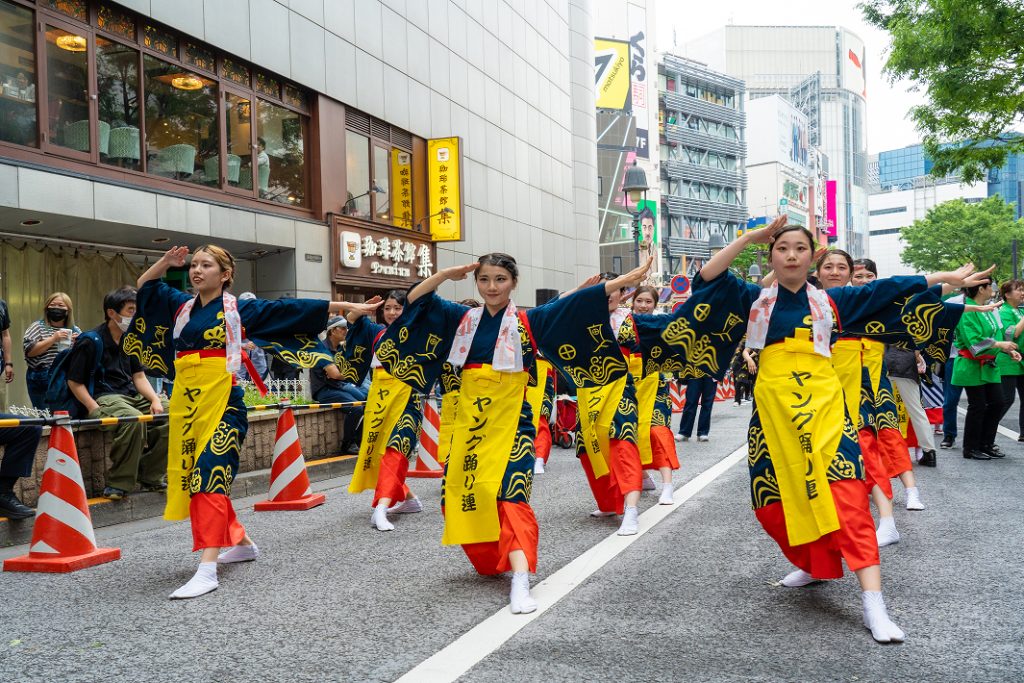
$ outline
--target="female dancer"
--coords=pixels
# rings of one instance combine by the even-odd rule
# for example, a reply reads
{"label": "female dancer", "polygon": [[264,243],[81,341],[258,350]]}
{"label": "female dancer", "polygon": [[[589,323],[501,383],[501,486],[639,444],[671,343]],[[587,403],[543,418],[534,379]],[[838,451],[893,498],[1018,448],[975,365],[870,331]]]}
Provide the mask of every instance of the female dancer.
{"label": "female dancer", "polygon": [[[1010,280],[999,288],[1004,302],[999,309],[999,316],[1006,334],[1006,340],[1014,342],[1019,350],[1024,344],[1024,317],[1019,310],[1024,301],[1024,283],[1020,280]],[[997,366],[1000,372],[1003,392],[1003,417],[1013,405],[1015,394],[1019,397],[1018,424],[1019,434],[1024,435],[1024,363],[1013,360],[1005,351],[997,355]]]}
{"label": "female dancer", "polygon": [[[997,352],[1001,351],[1008,354],[1012,360],[1021,361],[1015,342],[1007,339],[998,313],[985,311],[965,313],[955,331],[960,352],[954,363],[952,383],[965,388],[968,398],[968,407],[964,425],[963,458],[985,461],[1006,456],[995,444],[995,437],[1002,414],[1003,396],[1000,372],[996,362]],[[980,306],[992,299],[993,289],[991,281],[964,288],[966,298]]]}
{"label": "female dancer", "polygon": [[[680,468],[675,449],[674,437],[671,428],[671,400],[669,395],[668,382],[662,375],[659,368],[654,368],[644,362],[641,354],[640,362],[631,362],[630,366],[636,388],[639,412],[638,427],[638,446],[643,469],[658,470],[661,476],[661,491],[658,504],[669,505],[673,503],[672,471]],[[641,351],[643,340],[636,331],[636,317],[653,314],[659,295],[657,288],[645,285],[637,288],[632,298],[632,314],[620,330],[620,346],[631,337],[636,340],[636,351]],[[631,336],[627,326],[634,328]]]}
{"label": "female dancer", "polygon": [[[808,286],[807,277],[814,248],[813,236],[800,226],[786,227],[782,216],[764,230],[748,232],[713,257],[698,274],[689,306],[703,309],[698,317],[705,330],[724,323],[724,331],[702,336],[690,323],[669,325],[663,337],[693,363],[696,349],[713,362],[711,337],[730,336],[734,345],[743,332],[742,317],[747,316],[747,343],[750,348],[763,348],[749,432],[749,460],[752,498],[758,520],[791,561],[814,578],[839,578],[843,573],[842,558],[856,574],[863,592],[864,623],[878,642],[903,641],[904,633],[889,619],[882,596],[878,549],[867,499],[863,494],[863,467],[841,389],[829,358],[833,325],[864,322],[895,299],[926,289],[927,284],[945,280],[954,284],[969,283],[973,267],[922,277],[891,278],[863,288],[841,288],[824,291]],[[769,257],[778,281],[768,290],[744,283],[727,272],[728,265],[750,243],[770,243]]]}
{"label": "female dancer", "polygon": [[[351,494],[373,488],[374,492],[370,525],[381,531],[395,530],[394,524],[387,517],[388,513],[417,513],[423,510],[422,504],[405,483],[410,458],[414,455],[422,422],[423,394],[389,374],[382,365],[377,353],[380,340],[385,330],[401,316],[406,303],[406,293],[393,289],[383,301],[383,325],[376,323],[357,311],[347,315],[350,324],[349,341],[345,351],[347,366],[342,369],[343,378],[358,385],[362,383],[367,372],[372,369],[371,387],[364,413],[364,430],[357,463],[349,488]],[[403,502],[392,508],[391,503],[396,500]],[[369,302],[375,303],[380,298],[376,297]]]}
{"label": "female dancer", "polygon": [[[380,359],[390,373],[415,387],[432,385],[446,358],[463,372],[451,452],[448,459],[444,484],[445,525],[442,543],[449,545],[460,544],[479,573],[488,575],[513,570],[510,604],[512,613],[534,612],[536,605],[529,592],[529,573],[536,569],[538,526],[529,502],[534,467],[532,414],[524,393],[528,384],[536,381],[534,357],[537,349],[579,386],[599,386],[627,372],[613,344],[607,322],[607,295],[620,287],[639,282],[651,263],[603,286],[592,286],[521,314],[509,298],[518,281],[518,267],[511,255],[495,253],[482,256],[476,263],[444,269],[415,286],[409,293],[409,305],[402,322],[386,331],[379,348]],[[473,272],[484,306],[474,310],[438,297],[434,290],[444,282],[464,279]]]}
{"label": "female dancer", "polygon": [[126,353],[137,356],[148,368],[168,375],[174,366],[174,387],[170,402],[170,430],[167,503],[164,516],[171,521],[191,517],[194,549],[201,551],[200,565],[194,577],[169,596],[173,599],[198,597],[218,588],[217,564],[256,560],[259,551],[237,519],[229,497],[232,480],[238,470],[239,453],[248,425],[242,389],[234,383],[234,374],[248,360],[241,348],[243,334],[301,368],[333,362],[316,340],[330,313],[372,311],[376,306],[307,299],[268,301],[257,299],[238,301],[229,291],[235,273],[233,256],[216,245],[204,245],[193,252],[189,275],[195,297],[179,291],[160,281],[169,268],[184,266],[188,247],[172,247],[138,279],[137,313],[121,343]]}

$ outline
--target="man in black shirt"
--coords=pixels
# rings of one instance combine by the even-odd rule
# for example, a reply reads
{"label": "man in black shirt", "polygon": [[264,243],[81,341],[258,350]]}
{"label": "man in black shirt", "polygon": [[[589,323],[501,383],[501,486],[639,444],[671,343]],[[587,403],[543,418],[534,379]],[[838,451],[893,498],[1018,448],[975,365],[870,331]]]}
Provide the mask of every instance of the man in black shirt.
{"label": "man in black shirt", "polygon": [[[164,413],[167,408],[166,401],[159,398],[146,378],[143,367],[136,358],[127,356],[121,349],[120,342],[136,310],[136,289],[124,287],[107,294],[104,300],[105,322],[93,330],[103,342],[102,359],[97,370],[95,343],[86,336],[81,337],[71,351],[67,375],[69,389],[88,412],[88,418],[133,416]],[[100,429],[115,431],[109,456],[112,463],[107,473],[104,497],[114,500],[121,499],[139,483],[146,490],[167,490],[163,482],[167,464],[168,423],[164,421],[146,424],[138,422],[124,423]]]}

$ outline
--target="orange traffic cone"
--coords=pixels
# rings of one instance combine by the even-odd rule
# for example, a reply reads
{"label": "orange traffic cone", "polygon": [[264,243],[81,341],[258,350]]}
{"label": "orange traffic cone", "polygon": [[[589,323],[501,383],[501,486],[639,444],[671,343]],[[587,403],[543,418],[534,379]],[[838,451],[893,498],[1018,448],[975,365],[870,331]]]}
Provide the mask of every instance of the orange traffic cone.
{"label": "orange traffic cone", "polygon": [[[5,560],[3,564],[3,571],[23,571],[65,573],[120,559],[120,548],[97,548],[74,438],[69,427],[56,425],[51,428],[47,458],[41,485],[36,517],[29,554]],[[57,416],[68,416],[67,412],[57,412]]]}
{"label": "orange traffic cone", "polygon": [[735,398],[735,390],[733,380],[731,374],[727,375],[717,384],[716,391],[715,401],[723,401]]}
{"label": "orange traffic cone", "polygon": [[299,440],[293,412],[290,408],[285,408],[279,417],[272,463],[269,499],[255,504],[254,511],[296,511],[307,510],[325,503],[325,495],[321,493],[312,493]]}
{"label": "orange traffic cone", "polygon": [[417,460],[414,467],[408,470],[406,477],[423,478],[441,478],[443,474],[443,468],[437,459],[438,451],[438,438],[440,423],[440,416],[432,401],[428,399],[424,403],[423,416],[417,454]]}

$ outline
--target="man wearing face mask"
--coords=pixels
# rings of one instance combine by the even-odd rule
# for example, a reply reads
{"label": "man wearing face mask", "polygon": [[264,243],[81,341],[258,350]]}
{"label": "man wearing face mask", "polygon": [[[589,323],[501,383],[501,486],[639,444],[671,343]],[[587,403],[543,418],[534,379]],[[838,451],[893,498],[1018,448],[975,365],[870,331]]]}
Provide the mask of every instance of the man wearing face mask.
{"label": "man wearing face mask", "polygon": [[[167,411],[167,402],[159,398],[146,378],[143,367],[136,358],[127,356],[121,349],[121,339],[136,311],[136,289],[123,287],[107,294],[104,299],[105,322],[92,331],[102,340],[102,349],[97,349],[89,335],[82,335],[71,350],[67,375],[69,389],[88,412],[88,418],[137,416],[143,414],[158,414]],[[103,497],[118,501],[141,484],[143,490],[162,491],[167,489],[163,479],[167,466],[168,422],[126,423],[100,429],[115,431],[110,452],[111,466],[107,474]],[[102,359],[98,366],[95,355],[102,352]]]}

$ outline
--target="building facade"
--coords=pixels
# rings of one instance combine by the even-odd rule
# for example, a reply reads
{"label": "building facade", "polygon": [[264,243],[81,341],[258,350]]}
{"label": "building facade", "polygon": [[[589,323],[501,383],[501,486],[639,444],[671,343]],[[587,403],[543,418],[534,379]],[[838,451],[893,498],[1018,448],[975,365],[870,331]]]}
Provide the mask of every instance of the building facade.
{"label": "building facade", "polygon": [[695,272],[710,254],[709,241],[712,235],[719,235],[727,242],[735,238],[738,230],[746,226],[748,216],[745,162],[747,150],[743,81],[709,69],[705,64],[667,53],[658,65],[661,207],[663,216],[667,217],[663,253],[667,272],[682,273],[684,259],[687,273]]}
{"label": "building facade", "polygon": [[[590,0],[557,0],[545,3],[369,0],[121,0],[0,0],[0,239],[5,263],[42,259],[43,268],[27,281],[0,280],[0,294],[10,302],[15,339],[39,314],[46,292],[70,291],[80,323],[93,324],[103,315],[75,260],[88,252],[119,260],[102,284],[121,285],[171,244],[220,243],[239,258],[235,288],[266,296],[361,297],[408,285],[438,269],[493,251],[511,252],[521,264],[517,303],[535,305],[539,290],[567,289],[598,268],[592,23]],[[427,162],[442,158],[430,140],[457,137],[462,145],[444,147],[441,170]],[[435,240],[453,216],[462,222],[454,241]],[[445,287],[445,295],[460,297],[476,293],[471,281]],[[453,213],[436,210],[450,200]]]}
{"label": "building facade", "polygon": [[809,144],[819,148],[828,160],[829,179],[836,182],[837,243],[856,257],[868,255],[868,199],[866,120],[865,58],[863,41],[848,29],[832,26],[742,26],[730,25],[685,45],[685,54],[706,63],[712,68],[744,80],[750,99],[775,95],[785,96],[807,115]]}

